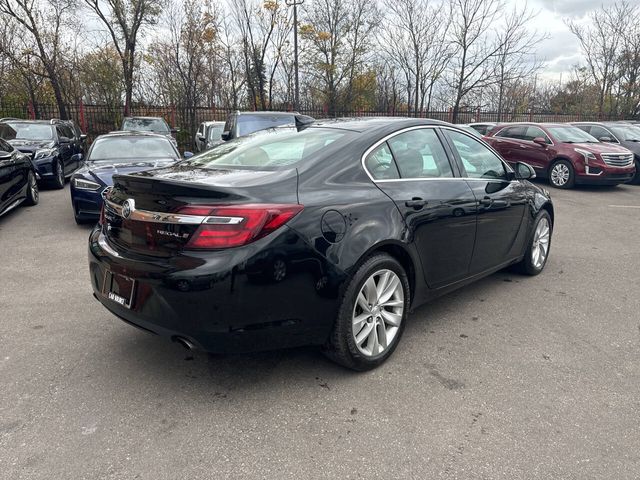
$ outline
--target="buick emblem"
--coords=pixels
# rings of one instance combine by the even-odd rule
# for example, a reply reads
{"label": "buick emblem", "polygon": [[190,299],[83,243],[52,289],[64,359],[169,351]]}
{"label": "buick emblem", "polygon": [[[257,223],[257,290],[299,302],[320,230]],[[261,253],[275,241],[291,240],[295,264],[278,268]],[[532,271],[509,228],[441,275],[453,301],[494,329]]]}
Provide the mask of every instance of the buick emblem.
{"label": "buick emblem", "polygon": [[123,218],[128,219],[135,210],[135,201],[132,199],[128,199],[123,203],[122,208],[122,214]]}

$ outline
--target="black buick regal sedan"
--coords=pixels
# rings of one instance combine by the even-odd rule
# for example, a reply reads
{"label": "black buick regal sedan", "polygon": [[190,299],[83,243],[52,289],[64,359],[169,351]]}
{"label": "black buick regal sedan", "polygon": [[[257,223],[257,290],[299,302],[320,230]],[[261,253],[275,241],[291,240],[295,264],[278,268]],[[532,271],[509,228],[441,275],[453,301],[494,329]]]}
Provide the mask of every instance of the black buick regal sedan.
{"label": "black buick regal sedan", "polygon": [[303,345],[320,345],[330,358],[357,371],[372,368],[386,360],[398,345],[411,308],[510,265],[531,276],[542,272],[548,257],[554,217],[553,206],[547,192],[527,181],[535,175],[527,164],[516,164],[513,171],[484,141],[449,124],[429,120],[376,118],[365,120],[318,122],[303,129],[278,128],[229,142],[169,167],[114,177],[114,188],[106,195],[102,215],[89,240],[90,274],[95,297],[109,310],[128,323],[194,348],[212,352],[237,352]]}

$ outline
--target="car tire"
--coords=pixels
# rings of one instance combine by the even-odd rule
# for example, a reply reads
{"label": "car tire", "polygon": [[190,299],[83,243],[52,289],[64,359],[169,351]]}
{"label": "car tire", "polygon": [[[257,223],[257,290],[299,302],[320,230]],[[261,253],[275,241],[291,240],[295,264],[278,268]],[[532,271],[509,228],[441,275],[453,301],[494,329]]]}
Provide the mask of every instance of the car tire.
{"label": "car tire", "polygon": [[535,218],[528,241],[527,248],[523,260],[514,266],[516,271],[523,274],[533,276],[537,275],[542,272],[547,262],[550,250],[553,230],[553,225],[550,214],[547,210],[542,210]]}
{"label": "car tire", "polygon": [[550,184],[555,188],[564,189],[574,188],[575,182],[575,172],[571,163],[566,160],[556,160],[550,167],[548,176]]}
{"label": "car tire", "polygon": [[[403,333],[410,304],[410,288],[407,274],[399,262],[387,254],[376,254],[365,260],[349,281],[344,291],[334,328],[323,350],[326,356],[337,363],[353,370],[364,371],[372,369],[383,363],[393,352],[397,346]],[[377,295],[381,289],[383,295]]]}
{"label": "car tire", "polygon": [[29,206],[33,206],[39,204],[39,189],[37,181],[34,172],[30,171],[28,177],[28,182],[25,202],[25,205]]}
{"label": "car tire", "polygon": [[63,165],[60,161],[55,161],[53,165],[54,178],[52,184],[55,189],[63,189],[65,184],[64,170]]}

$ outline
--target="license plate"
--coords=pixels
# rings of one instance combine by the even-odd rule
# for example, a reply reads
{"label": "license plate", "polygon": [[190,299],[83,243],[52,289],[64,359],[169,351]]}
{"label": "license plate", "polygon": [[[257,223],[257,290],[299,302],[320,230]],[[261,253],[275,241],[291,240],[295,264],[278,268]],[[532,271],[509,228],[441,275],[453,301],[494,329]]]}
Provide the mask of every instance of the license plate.
{"label": "license plate", "polygon": [[111,271],[105,271],[105,275],[102,292],[107,298],[127,308],[131,308],[133,303],[136,281],[128,277],[110,272]]}

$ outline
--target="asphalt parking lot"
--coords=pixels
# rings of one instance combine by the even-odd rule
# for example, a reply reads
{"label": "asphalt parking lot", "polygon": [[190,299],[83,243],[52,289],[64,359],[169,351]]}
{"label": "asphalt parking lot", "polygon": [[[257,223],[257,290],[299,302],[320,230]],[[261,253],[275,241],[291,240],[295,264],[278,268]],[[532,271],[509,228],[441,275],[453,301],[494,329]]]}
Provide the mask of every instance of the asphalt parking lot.
{"label": "asphalt parking lot", "polygon": [[212,356],[196,353],[134,329],[112,316],[92,297],[87,271],[86,244],[89,228],[74,225],[67,187],[62,191],[42,191],[40,206],[17,209],[0,220],[0,478],[13,479],[380,478],[458,478],[633,479],[640,474],[640,186],[551,191],[556,205],[556,226],[549,263],[542,275],[530,279],[503,271],[415,311],[392,359],[375,371],[359,374],[335,366],[312,348],[238,356]]}

